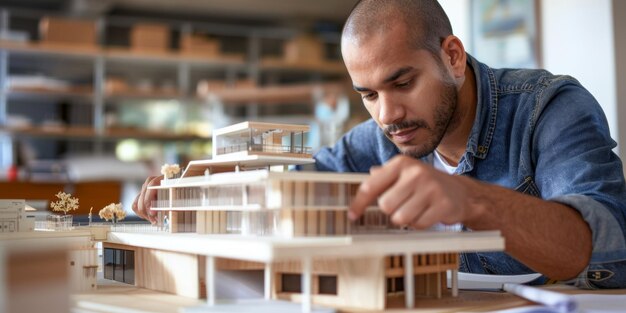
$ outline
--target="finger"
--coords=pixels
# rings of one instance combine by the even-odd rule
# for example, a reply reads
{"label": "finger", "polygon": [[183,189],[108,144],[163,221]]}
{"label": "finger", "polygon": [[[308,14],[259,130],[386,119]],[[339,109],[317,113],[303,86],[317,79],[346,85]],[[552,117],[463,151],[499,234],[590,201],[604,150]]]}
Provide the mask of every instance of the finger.
{"label": "finger", "polygon": [[156,176],[151,176],[146,179],[146,180],[143,185],[139,197],[137,207],[138,205],[138,210],[143,218],[145,219],[149,219],[148,212],[148,208],[150,207],[145,205],[145,202],[147,187],[149,187],[151,182],[155,177]]}
{"label": "finger", "polygon": [[435,205],[429,207],[425,209],[423,213],[415,218],[411,224],[418,229],[427,229],[438,223],[442,222],[443,217],[447,214],[447,210],[441,206]]}
{"label": "finger", "polygon": [[143,193],[144,193],[148,184],[153,177],[151,176],[147,177],[141,188],[141,190],[135,199],[134,203],[133,204],[133,210],[137,215],[138,216],[144,219],[148,219],[144,211],[142,204]]}
{"label": "finger", "polygon": [[416,192],[416,186],[419,186],[420,175],[421,169],[419,168],[412,167],[409,169],[405,169],[393,185],[385,191],[384,191],[382,195],[378,197],[378,205],[381,211],[390,216],[395,211]]}
{"label": "finger", "polygon": [[146,219],[145,218],[145,216],[143,216],[142,211],[141,213],[138,207],[138,205],[139,199],[141,194],[140,193],[135,197],[134,201],[132,205],[132,209],[138,217]]}
{"label": "finger", "polygon": [[451,225],[462,222],[463,219],[458,206],[454,205],[452,201],[446,196],[441,194],[433,195],[433,203],[429,209],[425,211],[423,215],[422,215],[412,223],[416,228],[423,229],[430,228],[436,224]]}
{"label": "finger", "polygon": [[378,197],[396,181],[400,172],[398,166],[401,161],[395,161],[399,158],[394,158],[384,166],[379,168],[374,168],[371,170],[372,174],[360,185],[355,196],[352,201],[348,213],[348,217],[352,220],[356,220],[361,216],[368,206],[372,204]]}
{"label": "finger", "polygon": [[157,196],[156,190],[148,189],[147,188],[153,186],[159,185],[162,178],[161,176],[157,176],[152,179],[148,184],[145,191],[143,194],[143,202],[144,212],[148,219],[152,223],[156,223],[156,218],[157,212],[151,210],[153,200],[156,200],[156,194]]}
{"label": "finger", "polygon": [[390,215],[390,219],[392,223],[398,225],[403,226],[411,224],[415,220],[419,218],[426,210],[430,206],[426,199],[422,193],[418,192],[413,194],[396,210]]}

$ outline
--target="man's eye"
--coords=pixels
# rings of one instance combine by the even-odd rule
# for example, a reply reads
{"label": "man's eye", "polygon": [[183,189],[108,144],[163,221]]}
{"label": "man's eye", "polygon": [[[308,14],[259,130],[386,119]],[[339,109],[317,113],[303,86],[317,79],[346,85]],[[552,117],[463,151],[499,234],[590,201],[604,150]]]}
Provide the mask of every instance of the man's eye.
{"label": "man's eye", "polygon": [[411,83],[411,80],[407,80],[409,81],[401,82],[396,84],[396,87],[400,88],[404,88],[408,87]]}
{"label": "man's eye", "polygon": [[376,97],[376,93],[369,93],[364,95],[361,97],[365,100],[374,100]]}

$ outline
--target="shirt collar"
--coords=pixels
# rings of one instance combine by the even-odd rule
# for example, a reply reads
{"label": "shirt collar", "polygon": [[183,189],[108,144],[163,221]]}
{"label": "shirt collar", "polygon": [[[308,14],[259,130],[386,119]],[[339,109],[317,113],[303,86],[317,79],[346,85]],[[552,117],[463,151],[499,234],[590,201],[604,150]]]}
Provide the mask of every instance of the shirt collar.
{"label": "shirt collar", "polygon": [[460,174],[471,171],[474,166],[474,158],[485,159],[488,153],[493,136],[496,128],[497,108],[497,89],[495,76],[491,68],[484,64],[479,62],[467,53],[468,64],[474,71],[477,91],[476,116],[468,140],[465,153],[461,159],[456,173]]}
{"label": "shirt collar", "polygon": [[[493,70],[486,65],[478,61],[467,53],[470,64],[474,70],[477,86],[477,109],[475,121],[470,134],[470,140],[468,143],[468,150],[475,154],[476,157],[483,159],[485,158],[489,149],[493,135],[495,131],[498,104],[497,97],[497,90],[496,79]],[[471,149],[469,144],[472,143]]]}

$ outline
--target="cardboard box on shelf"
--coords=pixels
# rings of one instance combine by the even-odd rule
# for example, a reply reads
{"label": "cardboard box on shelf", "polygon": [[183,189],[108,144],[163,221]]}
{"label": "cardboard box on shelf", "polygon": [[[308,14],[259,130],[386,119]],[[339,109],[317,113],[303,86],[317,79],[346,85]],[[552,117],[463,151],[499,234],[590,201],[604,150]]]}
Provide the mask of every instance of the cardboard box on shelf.
{"label": "cardboard box on shelf", "polygon": [[322,42],[316,37],[309,35],[301,35],[303,36],[298,36],[284,43],[284,55],[287,62],[293,63],[302,62],[311,63],[323,61],[325,57],[324,46]]}
{"label": "cardboard box on shelf", "polygon": [[134,25],[131,30],[130,42],[131,44],[131,49],[135,51],[146,52],[167,52],[170,47],[170,31],[167,25],[159,24],[148,24],[140,23]]}
{"label": "cardboard box on shelf", "polygon": [[180,49],[181,53],[191,55],[198,55],[214,57],[220,55],[220,43],[218,40],[209,38],[205,36],[197,34],[185,34],[181,36],[180,43]]}
{"label": "cardboard box on shelf", "polygon": [[224,80],[212,79],[203,79],[205,80],[201,80],[197,83],[196,90],[197,95],[202,96],[212,92],[219,91],[223,90],[227,88],[226,82]]}
{"label": "cardboard box on shelf", "polygon": [[122,78],[116,77],[108,77],[105,81],[105,93],[109,95],[114,94],[120,94],[128,92],[130,88],[126,80]]}
{"label": "cardboard box on shelf", "polygon": [[258,86],[254,80],[250,79],[240,79],[235,82],[235,88],[244,89],[254,88],[258,87]]}
{"label": "cardboard box on shelf", "polygon": [[97,41],[96,23],[92,20],[73,19],[52,17],[44,17],[40,20],[39,29],[41,42],[45,43],[64,44],[79,46],[96,47]]}
{"label": "cardboard box on shelf", "polygon": [[210,93],[215,92],[221,91],[227,89],[247,89],[256,88],[257,84],[253,80],[249,79],[240,79],[236,81],[231,85],[227,84],[227,82],[223,80],[213,79],[205,79],[201,80],[197,83],[196,92],[198,96],[205,96]]}

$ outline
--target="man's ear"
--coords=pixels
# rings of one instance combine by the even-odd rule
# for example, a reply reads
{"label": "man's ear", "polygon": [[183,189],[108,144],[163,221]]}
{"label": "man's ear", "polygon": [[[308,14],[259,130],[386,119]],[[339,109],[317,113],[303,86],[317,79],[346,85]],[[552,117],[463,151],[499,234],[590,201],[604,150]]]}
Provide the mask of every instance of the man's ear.
{"label": "man's ear", "polygon": [[467,57],[464,47],[460,39],[454,35],[450,35],[443,40],[441,46],[442,58],[442,62],[449,68],[456,79],[461,78],[465,76],[465,71],[466,67]]}

